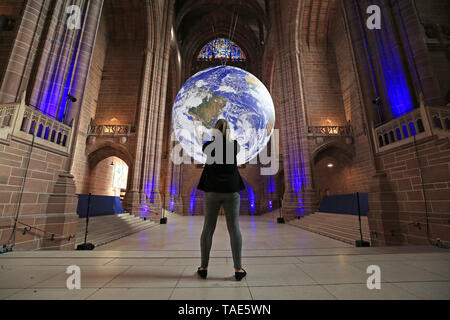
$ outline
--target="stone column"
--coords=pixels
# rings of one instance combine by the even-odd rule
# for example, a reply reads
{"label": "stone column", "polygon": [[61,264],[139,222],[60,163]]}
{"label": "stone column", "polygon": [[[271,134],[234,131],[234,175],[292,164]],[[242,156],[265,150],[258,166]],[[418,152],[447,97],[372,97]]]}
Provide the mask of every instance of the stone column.
{"label": "stone column", "polygon": [[133,214],[147,217],[157,220],[161,215],[161,197],[159,188],[162,145],[164,139],[163,134],[168,71],[168,65],[170,50],[170,31],[173,19],[173,11],[174,1],[163,1],[163,11],[162,21],[155,21],[153,14],[158,4],[154,2],[146,2],[148,17],[149,29],[154,29],[149,35],[145,61],[145,72],[143,77],[140,103],[139,120],[137,128],[137,149],[134,175],[131,190],[127,193],[126,206]]}
{"label": "stone column", "polygon": [[280,76],[280,80],[278,94],[279,101],[276,101],[277,113],[280,118],[281,136],[283,148],[284,160],[285,184],[285,191],[283,197],[283,206],[282,211],[285,219],[290,219],[295,217],[308,215],[314,212],[317,206],[312,181],[311,169],[308,155],[307,132],[307,122],[305,108],[305,101],[302,92],[302,80],[300,61],[300,53],[290,47],[281,49],[277,72]]}
{"label": "stone column", "polygon": [[27,87],[34,61],[49,9],[52,2],[51,0],[44,0],[40,1],[34,0],[28,0],[23,10],[23,14],[17,34],[6,69],[4,76],[0,84],[0,102],[7,103],[18,101],[20,99],[20,95]]}
{"label": "stone column", "polygon": [[415,86],[417,96],[423,93],[427,105],[442,105],[442,94],[440,91],[439,83],[434,73],[430,60],[429,50],[425,42],[426,37],[424,27],[420,22],[418,14],[415,9],[412,1],[396,1],[394,4],[394,9],[402,37],[402,43],[407,53],[408,63]]}
{"label": "stone column", "polygon": [[[73,1],[65,0],[56,2],[49,19],[47,32],[45,36],[43,49],[40,53],[40,60],[35,73],[34,83],[30,83],[31,93],[30,103],[62,121],[66,105],[67,109],[64,122],[69,123],[78,116],[82,101],[85,86],[90,65],[90,61],[95,43],[95,38],[102,8],[103,0],[83,0]],[[65,9],[71,5],[77,5],[81,11],[81,29],[69,29],[67,25],[68,14]],[[67,103],[67,96],[68,92],[78,100]]]}

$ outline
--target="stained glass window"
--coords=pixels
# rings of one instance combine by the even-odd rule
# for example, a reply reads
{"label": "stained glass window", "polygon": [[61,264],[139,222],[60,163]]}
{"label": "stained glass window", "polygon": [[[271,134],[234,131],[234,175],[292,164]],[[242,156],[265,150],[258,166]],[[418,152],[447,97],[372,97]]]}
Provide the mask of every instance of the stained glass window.
{"label": "stained glass window", "polygon": [[245,61],[246,57],[242,49],[232,41],[223,38],[219,38],[211,41],[202,48],[197,58],[198,61],[211,61],[216,59],[221,60],[241,61]]}
{"label": "stained glass window", "polygon": [[116,163],[114,166],[114,171],[113,188],[117,188],[126,189],[127,184],[128,170],[128,166],[124,163]]}

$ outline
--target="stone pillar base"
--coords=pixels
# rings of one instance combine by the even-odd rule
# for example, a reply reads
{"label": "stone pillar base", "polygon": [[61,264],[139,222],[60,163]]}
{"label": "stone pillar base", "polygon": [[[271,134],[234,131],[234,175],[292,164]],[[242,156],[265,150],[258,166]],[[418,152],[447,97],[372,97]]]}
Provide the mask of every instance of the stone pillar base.
{"label": "stone pillar base", "polygon": [[282,214],[286,221],[287,221],[312,214],[316,211],[318,206],[316,194],[314,190],[310,189],[299,193],[298,195],[294,193],[290,192],[286,192],[283,197],[281,210]]}
{"label": "stone pillar base", "polygon": [[144,191],[131,190],[125,195],[124,204],[124,209],[134,215],[140,217],[144,217],[148,219],[155,220],[159,220],[162,215],[161,197],[158,191],[152,193],[152,197],[148,198]]}
{"label": "stone pillar base", "polygon": [[373,177],[368,199],[370,210],[368,216],[371,239],[372,246],[399,245],[407,244],[407,240],[401,228],[399,218],[399,210],[397,200],[395,195],[385,173],[381,172],[377,172]]}
{"label": "stone pillar base", "polygon": [[[40,245],[41,249],[56,249],[73,250],[75,245],[75,238],[77,231],[79,218],[76,212],[78,203],[78,198],[75,193],[75,189],[74,176],[67,172],[65,172],[60,174],[55,184],[53,193],[49,197],[46,212],[47,216],[43,222],[44,226],[37,226],[46,231],[46,232],[41,241]],[[54,235],[52,240],[52,234]]]}
{"label": "stone pillar base", "polygon": [[136,216],[140,216],[141,214],[141,199],[144,199],[143,195],[137,190],[131,190],[126,193],[123,203],[124,210]]}

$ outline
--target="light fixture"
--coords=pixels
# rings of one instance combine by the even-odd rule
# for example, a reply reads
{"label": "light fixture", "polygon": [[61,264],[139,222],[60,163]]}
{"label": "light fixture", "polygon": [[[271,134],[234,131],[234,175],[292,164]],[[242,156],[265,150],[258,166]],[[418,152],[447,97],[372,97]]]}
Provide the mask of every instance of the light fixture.
{"label": "light fixture", "polygon": [[372,103],[378,105],[376,104],[380,104],[381,100],[381,97],[378,96],[374,98],[372,102]]}
{"label": "light fixture", "polygon": [[334,164],[332,163],[330,163],[326,166],[329,168],[333,168],[334,166]]}

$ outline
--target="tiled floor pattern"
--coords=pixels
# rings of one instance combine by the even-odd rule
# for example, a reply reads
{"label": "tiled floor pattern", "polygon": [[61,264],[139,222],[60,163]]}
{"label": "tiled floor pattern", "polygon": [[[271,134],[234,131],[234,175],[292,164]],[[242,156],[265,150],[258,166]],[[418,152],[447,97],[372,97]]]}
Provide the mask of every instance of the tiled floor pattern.
{"label": "tiled floor pattern", "polygon": [[[448,250],[429,247],[408,247],[358,248],[288,225],[275,224],[272,216],[240,218],[243,237],[243,265],[249,274],[240,282],[235,281],[233,275],[233,265],[224,217],[220,217],[214,238],[207,280],[200,279],[195,272],[199,263],[199,238],[203,221],[202,217],[185,217],[170,215],[168,224],[158,226],[98,248],[93,251],[52,251],[14,252],[0,255],[0,299],[167,299],[180,300],[203,299],[229,299],[248,300],[271,299],[293,300],[306,299],[450,299],[450,254]],[[69,265],[78,265],[81,270],[81,289],[67,290],[66,281],[70,275],[65,273]],[[381,273],[381,289],[368,290],[366,282],[369,276],[366,269],[372,265],[380,266]]]}

